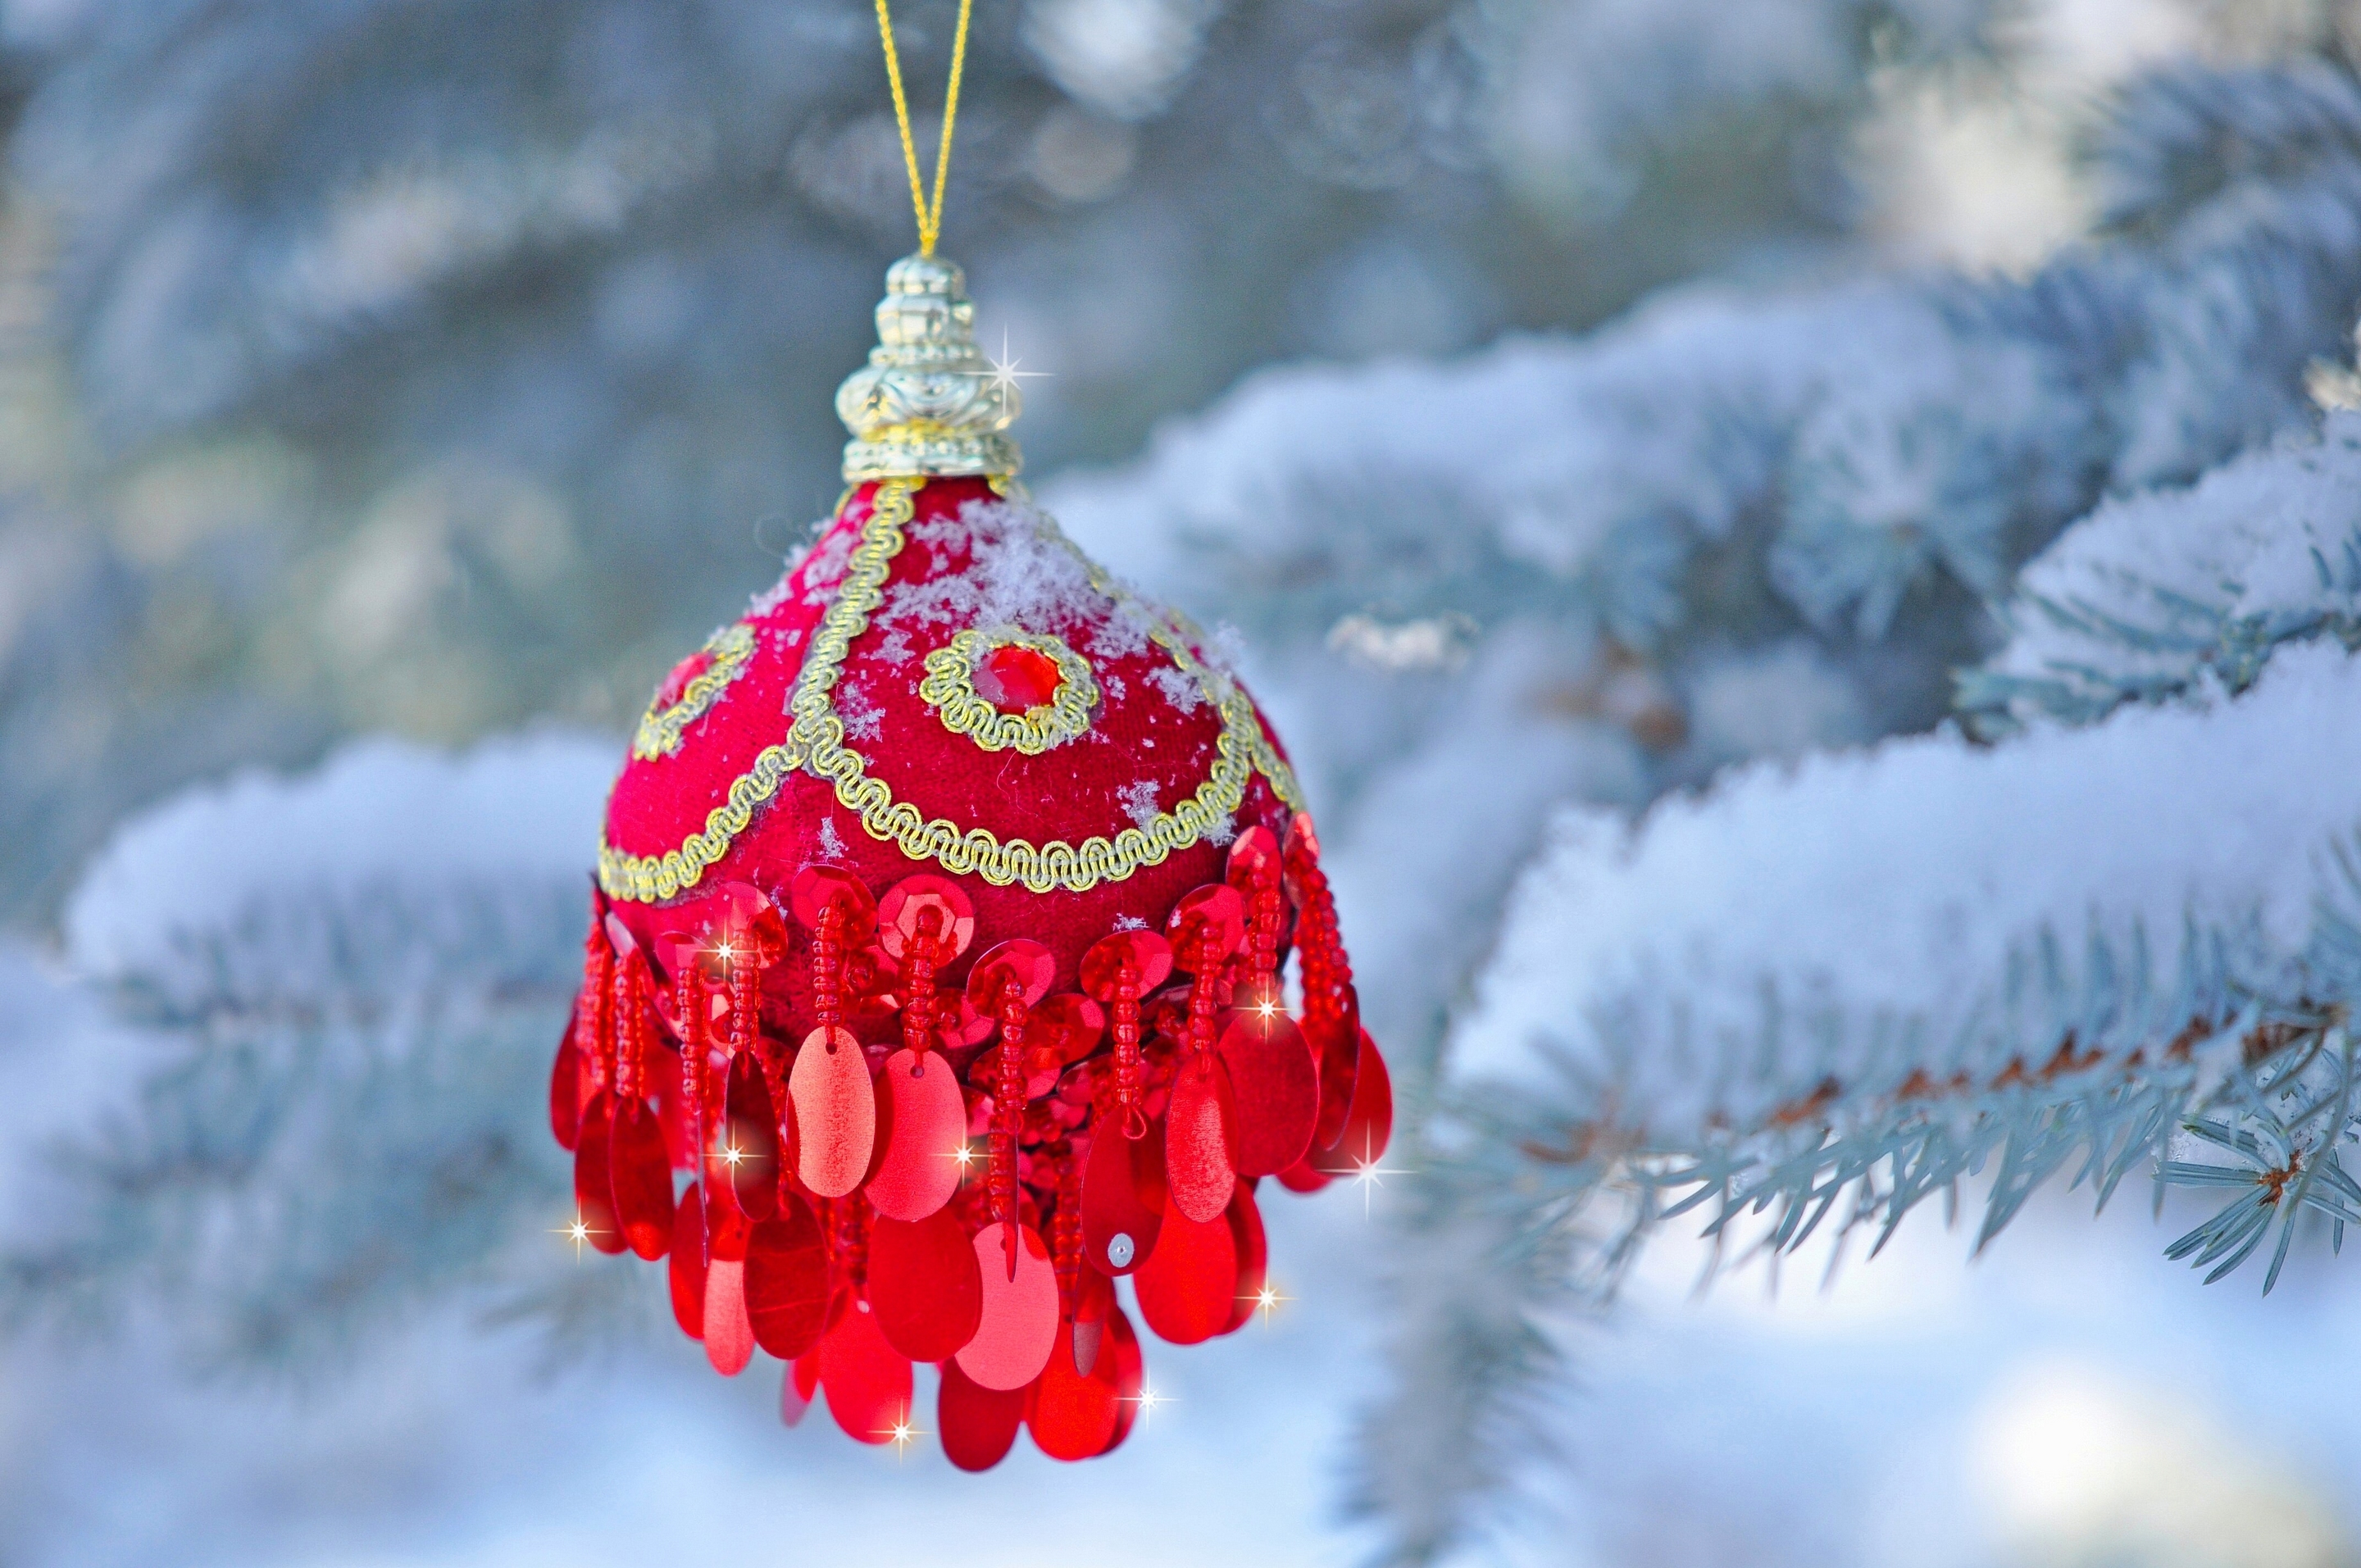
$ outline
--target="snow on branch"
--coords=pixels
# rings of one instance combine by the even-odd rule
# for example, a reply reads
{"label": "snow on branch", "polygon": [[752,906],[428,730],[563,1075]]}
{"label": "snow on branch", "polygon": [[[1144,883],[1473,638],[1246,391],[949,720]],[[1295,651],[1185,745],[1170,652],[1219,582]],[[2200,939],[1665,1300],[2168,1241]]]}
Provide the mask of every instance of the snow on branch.
{"label": "snow on branch", "polygon": [[225,1369],[305,1372],[412,1304],[463,1283],[500,1282],[509,1299],[565,1319],[606,1310],[547,1281],[514,1246],[562,1185],[538,1118],[547,1062],[579,973],[579,939],[600,801],[613,764],[608,742],[549,735],[447,756],[382,740],[351,747],[306,777],[248,776],[189,793],[126,826],[84,877],[65,918],[70,962],[157,1030],[157,1047],[96,1124],[69,1132],[49,1163],[60,1194],[46,1232],[0,1251],[0,1320],[89,1322],[165,1303],[192,1358]]}
{"label": "snow on branch", "polygon": [[2063,534],[2021,573],[2004,615],[2014,632],[2001,652],[1961,677],[1960,703],[1984,732],[1999,733],[2045,716],[2086,723],[2125,702],[2162,699],[2209,677],[2234,692],[2249,685],[2276,650],[2289,641],[2333,636],[2349,649],[2361,643],[2361,415],[2331,415],[2321,436],[2248,455],[2212,472],[2190,490],[2147,493],[2106,505]]}
{"label": "snow on branch", "polygon": [[[2129,239],[2064,256],[2023,282],[1869,279],[1765,301],[1696,288],[1659,298],[1618,325],[1581,340],[1519,339],[1454,364],[1286,368],[1257,375],[1202,420],[1164,429],[1142,465],[1057,486],[1052,505],[1085,544],[1140,578],[1212,598],[1285,637],[1383,601],[1408,614],[1541,607],[1598,620],[1629,643],[1656,647],[1703,618],[1687,574],[1699,551],[1735,544],[1787,612],[1816,627],[1883,636],[1907,595],[1942,580],[1996,596],[2022,558],[2107,493],[2182,480],[2301,420],[2303,367],[2341,344],[2361,294],[2361,88],[2326,67],[2177,76],[2131,93],[2099,153]],[[2265,114],[2280,94],[2301,95],[2303,115]]]}
{"label": "snow on branch", "polygon": [[1536,1125],[1630,1149],[1695,1149],[1769,1134],[1938,1120],[1996,1093],[2056,1102],[2186,1061],[2201,1080],[2245,1031],[2361,996],[2346,940],[2361,904],[2344,861],[2361,819],[2349,781],[2361,773],[2361,664],[2334,647],[2290,650],[2244,697],[2124,711],[2086,730],[2043,728],[1992,750],[1947,733],[1738,773],[1705,797],[1666,800],[1635,828],[1593,812],[1568,812],[1510,904],[1499,953],[1453,1038],[1450,1069],[1457,1083],[1513,1086],[1528,1101]]}

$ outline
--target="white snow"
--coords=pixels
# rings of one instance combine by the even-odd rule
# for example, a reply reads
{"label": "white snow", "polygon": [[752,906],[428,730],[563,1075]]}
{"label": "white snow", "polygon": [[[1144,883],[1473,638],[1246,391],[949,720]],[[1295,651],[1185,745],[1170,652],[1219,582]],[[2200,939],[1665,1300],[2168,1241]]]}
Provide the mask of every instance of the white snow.
{"label": "white snow", "polygon": [[[2086,730],[2039,729],[1995,749],[1979,749],[1949,733],[1737,772],[1703,796],[1664,800],[1634,828],[1597,810],[1567,810],[1511,901],[1499,949],[1451,1045],[1450,1069],[1459,1080],[1553,1081],[1562,1051],[1657,1135],[1681,1137],[1720,1117],[1743,1127],[1834,1076],[1847,1092],[1895,1089],[1914,1069],[1989,1078],[2020,1057],[2039,1067],[2078,1025],[2080,1047],[2121,1052],[2170,1039],[2196,1010],[2221,1003],[2209,954],[2181,950],[2189,924],[2230,932],[2229,971],[2272,994],[2298,990],[2318,901],[2337,894],[2328,851],[2361,826],[2351,781],[2361,774],[2361,663],[2331,644],[2285,651],[2243,698],[2123,711]],[[2114,999],[2113,1015],[2093,1018],[2081,1009],[2083,983]],[[2061,975],[2054,995],[2037,981],[2046,964]]]}

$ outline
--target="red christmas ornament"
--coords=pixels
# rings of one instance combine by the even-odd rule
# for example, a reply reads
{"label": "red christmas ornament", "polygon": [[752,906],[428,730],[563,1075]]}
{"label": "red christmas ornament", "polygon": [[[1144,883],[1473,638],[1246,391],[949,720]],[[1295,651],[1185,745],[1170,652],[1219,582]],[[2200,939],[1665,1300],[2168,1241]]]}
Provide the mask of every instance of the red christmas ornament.
{"label": "red christmas ornament", "polygon": [[[1027,1430],[1041,1451],[1070,1461],[1109,1451],[1131,1430],[1144,1376],[1134,1321],[1182,1345],[1244,1327],[1263,1292],[1262,1177],[1304,1191],[1380,1157],[1391,1121],[1389,1079],[1359,1015],[1316,840],[1282,751],[1252,701],[1185,620],[1137,598],[1076,552],[1016,484],[1015,390],[976,354],[959,269],[922,255],[895,264],[878,316],[882,345],[840,393],[851,489],[782,584],[675,670],[652,702],[609,800],[582,989],[550,1080],[552,1132],[574,1154],[579,1226],[600,1251],[665,1256],[675,1321],[726,1376],[764,1353],[785,1363],[782,1418],[796,1421],[816,1397],[856,1440],[903,1443],[915,1434],[913,1363],[938,1366],[935,1430],[956,1464],[987,1469]],[[1301,1003],[1290,1007],[1283,971],[1298,963]]]}

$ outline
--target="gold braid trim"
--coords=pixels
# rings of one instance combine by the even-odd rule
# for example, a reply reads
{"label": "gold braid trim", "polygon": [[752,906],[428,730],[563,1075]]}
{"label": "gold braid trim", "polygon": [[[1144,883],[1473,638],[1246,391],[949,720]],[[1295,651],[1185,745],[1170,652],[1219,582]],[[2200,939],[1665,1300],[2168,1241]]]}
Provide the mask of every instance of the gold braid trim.
{"label": "gold braid trim", "polygon": [[[1089,663],[1059,639],[1007,628],[963,630],[925,658],[926,677],[917,690],[951,733],[966,736],[986,752],[1013,748],[1031,757],[1086,733],[1100,694]],[[1061,681],[1051,700],[1019,714],[1005,713],[976,691],[972,676],[978,659],[989,650],[1013,645],[1025,647],[1049,658],[1059,668]]]}
{"label": "gold braid trim", "polygon": [[[1084,892],[1103,882],[1120,881],[1199,841],[1240,805],[1252,771],[1260,768],[1283,803],[1301,810],[1295,779],[1268,745],[1245,694],[1194,656],[1179,625],[1153,624],[1148,634],[1215,704],[1224,719],[1213,768],[1193,795],[1144,825],[1074,845],[1060,839],[1040,846],[926,817],[866,772],[865,759],[843,745],[844,729],[830,698],[853,640],[865,630],[914,512],[913,496],[924,478],[897,477],[880,481],[840,588],[812,640],[788,708],[795,720],[785,741],[763,750],[697,833],[664,856],[636,857],[602,842],[598,880],[609,896],[645,902],[668,899],[697,883],[796,767],[832,784],[838,799],[875,839],[895,843],[912,861],[932,861],[952,874],[975,874],[995,886],[1021,883],[1031,892]],[[1127,603],[1130,594],[1077,551],[1097,592]]]}
{"label": "gold braid trim", "polygon": [[749,665],[756,644],[753,629],[741,621],[715,631],[702,647],[712,662],[686,685],[677,701],[661,708],[653,700],[639,723],[631,751],[635,759],[655,761],[677,751],[686,727],[704,714]]}

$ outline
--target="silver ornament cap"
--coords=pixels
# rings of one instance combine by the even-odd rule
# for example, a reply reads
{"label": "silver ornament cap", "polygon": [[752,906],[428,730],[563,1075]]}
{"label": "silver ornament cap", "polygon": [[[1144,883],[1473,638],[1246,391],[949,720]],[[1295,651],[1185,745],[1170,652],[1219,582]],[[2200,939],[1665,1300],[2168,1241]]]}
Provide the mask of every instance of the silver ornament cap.
{"label": "silver ornament cap", "polygon": [[874,311],[879,341],[867,364],[840,383],[835,409],[853,436],[844,449],[842,472],[847,483],[897,477],[1014,475],[1022,468],[1016,444],[1003,433],[1021,412],[1021,400],[1011,378],[997,376],[974,342],[973,306],[966,296],[963,272],[956,264],[928,255],[911,255],[895,261],[887,272],[886,293]]}

